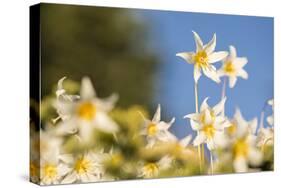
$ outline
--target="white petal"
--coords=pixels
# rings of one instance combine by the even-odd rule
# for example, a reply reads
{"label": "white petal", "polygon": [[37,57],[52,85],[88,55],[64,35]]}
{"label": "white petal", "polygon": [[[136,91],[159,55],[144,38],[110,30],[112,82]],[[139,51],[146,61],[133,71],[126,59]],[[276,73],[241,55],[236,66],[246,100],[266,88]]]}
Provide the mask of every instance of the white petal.
{"label": "white petal", "polygon": [[54,134],[60,136],[68,135],[69,134],[73,134],[77,132],[78,130],[78,128],[76,118],[73,118],[66,121],[63,121],[58,124],[57,125],[54,130]]}
{"label": "white petal", "polygon": [[71,172],[71,173],[65,176],[65,177],[61,182],[61,184],[69,184],[74,183],[77,179],[76,173],[75,172]]}
{"label": "white petal", "polygon": [[80,121],[79,124],[79,136],[83,141],[84,142],[89,142],[93,134],[93,132],[94,128],[95,128],[93,123],[92,122]]}
{"label": "white petal", "polygon": [[209,98],[210,97],[206,97],[203,101],[200,107],[200,112],[202,112],[207,109],[209,109],[209,106],[207,102]]}
{"label": "white petal", "polygon": [[211,53],[208,57],[208,62],[210,63],[214,63],[222,60],[227,57],[228,53],[229,52],[223,51],[219,51],[221,52],[217,52]]}
{"label": "white petal", "polygon": [[193,136],[189,135],[180,140],[180,144],[182,147],[186,147],[190,142],[192,138],[192,137]]}
{"label": "white petal", "polygon": [[118,131],[118,129],[119,129],[117,124],[112,120],[110,120],[112,119],[105,114],[105,113],[100,112],[96,114],[95,122],[96,124],[96,128],[97,128],[102,131],[109,133],[114,133]]}
{"label": "white petal", "polygon": [[234,160],[234,168],[236,172],[247,172],[248,168],[247,162],[246,158],[242,157],[240,157]]}
{"label": "white petal", "polygon": [[193,145],[196,146],[197,146],[205,142],[206,138],[206,135],[204,133],[200,132],[199,133],[195,138],[193,142]]}
{"label": "white petal", "polygon": [[207,67],[209,68],[203,68],[203,71],[206,76],[217,83],[220,83],[220,78],[216,71],[215,70],[213,66],[211,68]]}
{"label": "white petal", "polygon": [[199,35],[194,31],[192,31],[194,36],[194,38],[196,45],[196,52],[202,51],[203,49],[203,43]]}
{"label": "white petal", "polygon": [[194,67],[194,78],[196,84],[201,76],[201,69],[199,67],[195,66]]}
{"label": "white petal", "polygon": [[182,53],[178,53],[175,55],[182,58],[188,63],[193,64],[193,57],[194,53],[192,52],[180,52]]}
{"label": "white petal", "polygon": [[200,130],[202,128],[202,124],[200,124],[195,121],[191,119],[190,122],[190,126],[191,124],[192,129],[196,131],[196,130]]}
{"label": "white petal", "polygon": [[161,116],[161,107],[159,103],[156,111],[153,117],[152,122],[156,123],[159,122],[160,122]]}
{"label": "white petal", "polygon": [[216,34],[214,34],[212,40],[206,45],[204,47],[205,52],[209,55],[210,54],[215,50],[216,42]]}
{"label": "white petal", "polygon": [[187,115],[183,117],[185,118],[187,118],[197,121],[199,121],[200,117],[200,114],[194,113],[190,114]]}
{"label": "white petal", "polygon": [[210,110],[208,110],[208,109],[204,111],[204,115],[205,119],[204,117],[204,122],[201,122],[208,125],[212,123],[213,122],[213,118],[212,118]]}
{"label": "white petal", "polygon": [[119,97],[118,94],[115,93],[111,95],[107,98],[103,99],[97,99],[97,97],[94,101],[95,104],[99,109],[104,111],[107,112],[113,109]]}
{"label": "white petal", "polygon": [[249,125],[250,131],[252,134],[256,134],[258,122],[257,118],[255,118],[249,122]]}
{"label": "white petal", "polygon": [[229,79],[229,87],[232,88],[234,87],[237,81],[237,77],[233,76],[230,76]]}
{"label": "white petal", "polygon": [[248,74],[244,69],[240,69],[239,71],[238,69],[237,76],[243,77],[241,78],[245,79],[248,79]]}
{"label": "white petal", "polygon": [[229,143],[228,138],[224,133],[225,132],[220,131],[216,131],[215,135],[214,136],[214,142],[217,148],[218,147],[223,148],[227,147]]}
{"label": "white petal", "polygon": [[230,45],[232,46],[229,46],[230,54],[231,59],[232,58],[236,58],[237,56],[236,50],[234,46]]}
{"label": "white petal", "polygon": [[93,99],[91,98],[95,97],[96,94],[93,86],[91,81],[89,77],[84,77],[82,80],[81,86],[80,93],[82,99],[86,100]]}
{"label": "white petal", "polygon": [[215,115],[217,115],[223,111],[224,109],[225,104],[226,100],[226,97],[224,97],[220,102],[213,107],[213,111]]}
{"label": "white petal", "polygon": [[268,124],[272,126],[274,124],[274,120],[273,116],[269,116],[265,119],[267,120]]}
{"label": "white petal", "polygon": [[233,62],[235,66],[235,67],[240,68],[244,67],[247,63],[248,62],[247,58],[243,57],[238,57],[234,59]]}
{"label": "white petal", "polygon": [[211,151],[215,149],[216,147],[214,140],[215,139],[207,139],[207,148]]}
{"label": "white petal", "polygon": [[249,152],[248,156],[250,164],[254,165],[255,166],[259,165],[262,161],[263,156],[262,155],[261,151],[260,151],[256,148],[251,148],[250,150],[249,148]]}

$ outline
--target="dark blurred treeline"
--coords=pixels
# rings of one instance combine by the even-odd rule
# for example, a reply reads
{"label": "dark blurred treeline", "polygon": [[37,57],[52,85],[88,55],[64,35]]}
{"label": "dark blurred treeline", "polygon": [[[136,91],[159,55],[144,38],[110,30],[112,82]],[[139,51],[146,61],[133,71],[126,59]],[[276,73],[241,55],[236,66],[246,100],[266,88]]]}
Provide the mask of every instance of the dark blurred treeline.
{"label": "dark blurred treeline", "polygon": [[147,40],[148,36],[148,25],[132,12],[128,9],[65,5],[51,4],[42,4],[41,9],[42,63],[42,95],[44,96],[51,93],[54,86],[61,77],[66,76],[70,79],[78,81],[85,75],[90,76],[99,96],[104,97],[116,91],[120,96],[118,105],[125,107],[134,104],[138,104],[151,105],[153,94],[153,78],[158,60],[151,50]]}

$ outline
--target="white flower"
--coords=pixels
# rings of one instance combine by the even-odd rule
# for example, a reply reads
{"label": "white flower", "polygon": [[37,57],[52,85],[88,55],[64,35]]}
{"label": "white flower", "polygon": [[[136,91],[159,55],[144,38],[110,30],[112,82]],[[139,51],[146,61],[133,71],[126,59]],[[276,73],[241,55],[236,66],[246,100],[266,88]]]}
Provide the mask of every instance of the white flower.
{"label": "white flower", "polygon": [[114,106],[114,105],[117,100],[117,95],[113,95],[106,99],[101,99],[97,98],[95,91],[91,82],[88,77],[84,77],[82,80],[80,92],[80,100],[68,101],[65,102],[61,101],[57,107],[58,111],[65,116],[69,118],[63,118],[63,121],[59,123],[56,130],[57,134],[72,134],[78,131],[78,134],[83,141],[89,141],[94,129],[98,129],[101,131],[109,133],[114,133],[118,131],[118,126],[107,114]]}
{"label": "white flower", "polygon": [[104,172],[102,164],[103,159],[102,154],[98,154],[91,152],[87,152],[84,154],[74,157],[71,155],[64,155],[62,158],[63,161],[70,166],[70,170],[62,181],[61,183],[66,184],[72,183],[87,182],[92,182],[101,181]]}
{"label": "white flower", "polygon": [[158,141],[162,142],[166,142],[172,139],[174,139],[174,137],[168,130],[174,122],[175,120],[175,118],[174,118],[168,123],[161,121],[161,108],[159,104],[152,120],[147,120],[149,119],[144,118],[144,125],[141,130],[140,134],[146,136],[148,143],[148,147],[150,147],[152,146]]}
{"label": "white flower", "polygon": [[[272,115],[267,117],[267,121],[269,125],[273,126],[274,122],[274,116],[272,113]],[[272,108],[272,111],[274,111],[274,100],[272,99],[268,101],[268,106],[269,104]]]}
{"label": "white flower", "polygon": [[173,153],[174,157],[180,157],[184,155],[185,156],[192,154],[191,150],[188,147],[188,146],[190,143],[192,139],[192,136],[191,135],[187,135],[187,136],[181,139],[180,140],[175,137],[174,141],[175,143],[175,145],[173,149]]}
{"label": "white flower", "polygon": [[228,131],[231,141],[231,148],[233,156],[233,165],[236,172],[247,172],[248,170],[248,164],[255,165],[253,166],[259,165],[262,161],[262,154],[260,150],[256,147],[257,143],[257,138],[255,134],[257,127],[257,119],[255,118],[249,122],[244,119],[239,109],[238,110],[237,108],[235,113],[234,118],[231,122],[231,126],[230,126]]}
{"label": "white flower", "polygon": [[262,146],[268,145],[270,146],[274,144],[274,129],[271,127],[267,127],[269,128],[260,128],[258,132],[257,139],[257,146],[260,147],[264,147]]}
{"label": "white flower", "polygon": [[41,159],[40,162],[41,163],[40,168],[40,184],[43,185],[60,184],[63,177],[64,176],[69,172],[69,168],[64,164],[59,162],[58,156],[56,156],[56,158],[53,157],[49,159]]}
{"label": "white flower", "polygon": [[161,171],[161,170],[165,170],[171,168],[172,158],[168,156],[163,156],[159,161],[155,162],[150,162],[143,164],[141,169],[140,172],[140,177],[149,178],[157,177]]}
{"label": "white flower", "polygon": [[208,97],[203,102],[200,108],[200,112],[186,115],[184,118],[189,118],[190,120],[191,125],[192,129],[198,132],[198,134],[194,140],[193,143],[195,146],[199,145],[203,143],[207,143],[208,150],[212,150],[220,146],[224,145],[225,138],[224,133],[224,129],[230,125],[227,119],[222,115],[222,111],[223,111],[226,98],[222,99],[219,103],[212,108],[207,104]]}
{"label": "white flower", "polygon": [[228,52],[222,51],[218,52],[214,52],[216,44],[216,35],[215,33],[212,39],[208,44],[204,45],[201,39],[197,33],[193,31],[195,41],[196,45],[196,52],[184,52],[178,53],[175,55],[181,57],[189,63],[194,65],[194,79],[196,83],[197,83],[201,75],[201,69],[205,75],[214,81],[218,83],[220,82],[220,79],[216,71],[216,68],[212,64],[216,62],[220,61],[225,58],[228,54]]}
{"label": "white flower", "polygon": [[237,81],[237,77],[242,77],[240,78],[246,79],[248,78],[248,74],[247,73],[243,68],[247,63],[248,61],[246,57],[237,57],[237,55],[236,50],[234,46],[230,46],[230,55],[226,58],[223,60],[223,64],[221,68],[218,71],[219,76],[228,76],[229,78],[229,87],[232,88],[234,87]]}

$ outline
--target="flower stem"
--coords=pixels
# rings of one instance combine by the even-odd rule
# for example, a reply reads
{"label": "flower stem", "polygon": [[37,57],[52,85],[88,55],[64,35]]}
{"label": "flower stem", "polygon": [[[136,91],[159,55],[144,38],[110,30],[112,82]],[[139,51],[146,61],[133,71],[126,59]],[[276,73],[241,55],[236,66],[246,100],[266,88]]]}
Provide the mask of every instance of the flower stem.
{"label": "flower stem", "polygon": [[[195,96],[195,103],[196,113],[200,112],[199,111],[198,102],[198,85],[196,81],[194,86]],[[201,149],[201,145],[198,145],[197,149],[198,151],[199,164],[200,168],[200,174],[202,171],[202,162]],[[199,135],[199,131],[197,131],[197,135]]]}
{"label": "flower stem", "polygon": [[[221,97],[221,101],[226,95],[226,78],[225,76],[223,80],[222,90]],[[223,107],[222,113],[223,117],[225,115],[225,111]]]}
{"label": "flower stem", "polygon": [[213,165],[213,158],[211,150],[210,152],[210,157],[211,171],[211,175],[213,175],[213,170],[214,172]]}

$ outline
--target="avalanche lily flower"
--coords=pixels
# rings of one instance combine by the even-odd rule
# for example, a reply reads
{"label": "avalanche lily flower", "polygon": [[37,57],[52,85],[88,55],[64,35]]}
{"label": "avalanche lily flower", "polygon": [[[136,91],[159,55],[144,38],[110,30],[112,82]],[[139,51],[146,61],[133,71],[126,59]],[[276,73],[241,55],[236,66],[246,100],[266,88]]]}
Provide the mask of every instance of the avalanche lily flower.
{"label": "avalanche lily flower", "polygon": [[233,46],[231,46],[229,47],[230,51],[230,55],[226,58],[223,60],[223,64],[221,68],[218,71],[219,76],[228,76],[229,78],[229,87],[232,88],[234,87],[237,81],[237,77],[240,77],[244,79],[248,79],[248,75],[246,71],[242,68],[247,64],[248,61],[246,57],[237,57],[237,53],[235,47]]}
{"label": "avalanche lily flower", "polygon": [[184,118],[189,118],[190,120],[191,125],[192,129],[198,132],[198,134],[194,140],[193,142],[194,146],[197,146],[203,143],[206,143],[209,150],[212,150],[220,146],[224,145],[225,139],[224,133],[224,129],[230,125],[227,119],[222,114],[223,109],[225,104],[226,98],[224,98],[217,104],[213,107],[211,108],[208,104],[207,102],[208,98],[206,98],[203,102],[200,107],[200,112],[198,113],[194,113],[186,115]]}
{"label": "avalanche lily flower", "polygon": [[47,185],[56,184],[60,184],[63,177],[68,173],[69,169],[65,164],[59,162],[58,155],[56,158],[52,157],[51,159],[41,159],[40,172],[40,180],[41,185]]}
{"label": "avalanche lily flower", "polygon": [[197,83],[201,75],[201,69],[205,75],[214,81],[218,83],[220,82],[220,79],[216,71],[216,68],[212,64],[219,61],[223,60],[228,54],[226,51],[214,52],[216,44],[216,35],[215,33],[212,39],[208,44],[204,45],[200,37],[197,33],[193,31],[195,41],[196,45],[196,52],[185,52],[177,53],[176,56],[183,58],[186,62],[194,65],[194,79],[196,83]]}
{"label": "avalanche lily flower", "polygon": [[113,94],[109,98],[105,99],[101,99],[97,97],[93,85],[88,77],[84,77],[82,80],[80,92],[80,99],[75,101],[69,102],[61,102],[57,108],[60,113],[65,115],[70,118],[65,118],[57,127],[57,134],[66,134],[78,132],[79,137],[84,141],[89,141],[92,135],[94,129],[98,129],[101,131],[108,133],[114,133],[118,131],[118,126],[107,114],[114,106],[114,105],[117,100],[117,95]]}
{"label": "avalanche lily flower", "polygon": [[[272,113],[272,115],[267,117],[267,121],[269,125],[273,126],[274,122],[274,116]],[[268,101],[268,106],[269,104],[272,108],[272,111],[274,111],[274,100],[272,99]]]}
{"label": "avalanche lily flower", "polygon": [[257,127],[257,119],[255,118],[249,122],[244,119],[239,109],[236,109],[235,116],[234,114],[234,119],[231,123],[231,125],[228,129],[232,129],[231,134],[231,148],[233,156],[233,165],[236,172],[247,172],[248,170],[248,164],[250,164],[254,166],[259,165],[262,161],[262,154],[260,150],[256,147],[257,145],[257,138],[255,134]]}
{"label": "avalanche lily flower", "polygon": [[171,167],[172,159],[172,158],[168,156],[163,156],[159,161],[155,162],[151,162],[144,164],[142,168],[141,169],[140,173],[140,177],[149,178],[153,178],[158,176],[161,170],[165,170]]}
{"label": "avalanche lily flower", "polygon": [[103,159],[102,154],[98,154],[91,152],[87,152],[84,154],[80,155],[76,157],[74,157],[70,155],[64,155],[62,158],[63,161],[70,166],[70,170],[62,181],[61,183],[65,184],[85,182],[92,182],[101,181],[102,176],[104,172],[102,164]]}
{"label": "avalanche lily flower", "polygon": [[144,119],[144,125],[141,130],[140,134],[146,136],[148,143],[148,147],[152,147],[157,141],[164,142],[171,141],[169,140],[174,139],[174,137],[168,130],[175,121],[175,117],[174,119],[173,117],[171,121],[167,123],[163,121],[161,121],[161,108],[159,104],[157,108],[157,109],[151,121],[145,118]]}

